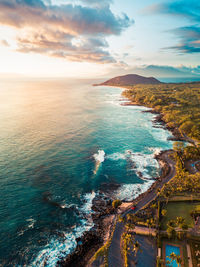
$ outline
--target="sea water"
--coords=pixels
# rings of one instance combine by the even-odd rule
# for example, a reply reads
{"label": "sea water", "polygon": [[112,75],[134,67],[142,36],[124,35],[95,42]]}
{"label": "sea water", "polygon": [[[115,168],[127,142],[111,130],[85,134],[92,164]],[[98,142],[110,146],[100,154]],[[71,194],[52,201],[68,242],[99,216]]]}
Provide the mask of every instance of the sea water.
{"label": "sea water", "polygon": [[0,81],[0,227],[0,266],[55,266],[58,260],[73,251],[76,246],[76,238],[81,236],[83,232],[93,227],[92,214],[92,200],[105,185],[113,184],[120,185],[113,193],[113,197],[127,200],[131,200],[149,188],[154,181],[152,178],[159,175],[159,166],[153,156],[161,150],[171,148],[173,144],[167,139],[171,134],[161,127],[153,127],[152,121],[155,115],[145,112],[148,108],[136,106],[123,106],[124,100],[121,96],[122,89],[111,87],[92,87],[90,81],[51,80],[32,80]]}

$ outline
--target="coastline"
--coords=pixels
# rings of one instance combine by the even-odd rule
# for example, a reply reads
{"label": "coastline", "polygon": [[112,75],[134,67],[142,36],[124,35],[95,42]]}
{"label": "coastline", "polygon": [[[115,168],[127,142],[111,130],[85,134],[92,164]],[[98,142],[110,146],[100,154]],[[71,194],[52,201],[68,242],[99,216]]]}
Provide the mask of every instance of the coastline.
{"label": "coastline", "polygon": [[[151,109],[149,110],[143,111],[141,112],[147,113],[151,113],[156,115],[156,116],[153,121],[153,123],[160,123],[164,128],[172,133],[172,137],[169,139],[167,140],[176,141],[183,141],[196,145],[196,141],[190,138],[184,134],[185,135],[182,135],[177,127],[169,127],[163,117],[164,117],[164,114],[157,111],[153,107],[149,107],[148,105],[139,104],[141,103],[134,101],[134,102],[132,101],[128,98],[126,98],[127,100],[127,102],[120,104],[123,106],[140,106],[145,107]],[[122,89],[123,91],[129,89],[129,87],[121,86],[108,85],[104,85],[102,86],[111,87],[115,87]]]}
{"label": "coastline", "polygon": [[105,201],[103,198],[102,200],[100,196],[94,199],[92,209],[98,210],[97,215],[93,214],[94,227],[87,232],[84,233],[83,236],[77,239],[77,246],[74,252],[70,254],[64,259],[58,262],[59,266],[69,267],[73,266],[86,267],[84,266],[90,267],[94,266],[88,263],[98,249],[105,244],[108,240],[111,234],[114,223],[118,215],[127,212],[130,208],[130,206],[135,205],[162,183],[165,177],[169,174],[170,170],[170,166],[165,159],[165,156],[173,150],[163,150],[155,157],[158,162],[161,169],[161,176],[154,178],[155,182],[150,186],[148,190],[141,194],[136,198],[131,201],[123,201],[121,207],[116,211],[113,210],[110,200]]}
{"label": "coastline", "polygon": [[[137,197],[131,201],[123,201],[122,206],[117,212],[113,210],[112,205],[112,200],[102,195],[97,196],[93,201],[92,209],[96,213],[92,214],[94,225],[94,227],[87,232],[84,233],[83,236],[77,239],[77,246],[74,252],[73,252],[63,259],[57,263],[61,266],[78,266],[82,267],[87,266],[89,267],[93,265],[88,264],[89,261],[98,249],[107,242],[111,233],[112,228],[117,217],[117,215],[125,213],[129,210],[130,206],[134,205],[142,199],[148,194],[161,184],[164,178],[169,174],[170,170],[170,166],[165,158],[166,155],[173,150],[172,149],[168,150],[163,150],[157,155],[155,157],[159,164],[161,172],[160,176],[152,178],[155,180],[148,190],[141,194]],[[179,141],[188,141],[187,139],[181,136],[180,132],[175,129],[167,127],[166,122],[162,119],[164,115],[156,111],[153,108],[147,107],[151,109],[141,112],[149,112],[153,114],[157,115],[152,122],[153,124],[160,123],[164,128],[172,133],[172,137],[168,140]],[[128,102],[120,104],[126,106],[139,106],[148,107],[134,102]],[[122,89],[128,89],[123,87],[119,87]],[[112,188],[109,190],[112,191]],[[152,127],[156,127],[155,125]]]}

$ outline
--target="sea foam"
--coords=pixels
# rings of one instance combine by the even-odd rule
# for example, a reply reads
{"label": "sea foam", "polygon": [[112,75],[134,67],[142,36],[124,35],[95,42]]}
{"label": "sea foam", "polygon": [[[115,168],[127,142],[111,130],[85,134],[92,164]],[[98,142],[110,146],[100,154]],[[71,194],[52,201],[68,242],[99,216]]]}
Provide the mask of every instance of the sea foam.
{"label": "sea foam", "polygon": [[98,153],[94,154],[93,156],[96,162],[94,171],[93,171],[95,175],[96,175],[100,167],[101,163],[103,163],[105,159],[105,154],[104,150],[98,150]]}
{"label": "sea foam", "polygon": [[115,198],[116,198],[127,201],[131,201],[136,198],[141,194],[148,190],[149,187],[153,184],[153,180],[148,180],[150,181],[147,181],[142,184],[125,184],[120,187],[115,193]]}
{"label": "sea foam", "polygon": [[130,170],[134,171],[141,179],[151,179],[152,177],[153,176],[158,175],[159,169],[159,165],[156,159],[155,160],[155,155],[159,154],[160,153],[160,149],[152,148],[148,150],[152,153],[148,154],[140,152],[135,152],[135,153],[131,150],[127,150],[122,153],[117,152],[106,156],[107,159],[116,161],[119,160],[126,160],[130,162],[132,162],[132,166]]}
{"label": "sea foam", "polygon": [[58,261],[59,260],[65,257],[69,254],[73,252],[73,251],[76,247],[77,243],[76,240],[77,238],[82,236],[84,232],[90,230],[94,225],[91,214],[92,214],[92,202],[96,195],[96,194],[97,193],[94,192],[90,193],[86,193],[82,198],[83,202],[86,202],[79,209],[80,212],[83,218],[80,221],[80,225],[76,227],[73,227],[73,231],[69,232],[63,232],[64,240],[60,240],[55,238],[52,238],[48,244],[41,250],[31,264],[31,266],[42,266],[55,267]]}
{"label": "sea foam", "polygon": [[97,162],[101,163],[104,162],[105,158],[105,154],[104,150],[98,150],[98,153],[94,154],[93,156],[96,161]]}

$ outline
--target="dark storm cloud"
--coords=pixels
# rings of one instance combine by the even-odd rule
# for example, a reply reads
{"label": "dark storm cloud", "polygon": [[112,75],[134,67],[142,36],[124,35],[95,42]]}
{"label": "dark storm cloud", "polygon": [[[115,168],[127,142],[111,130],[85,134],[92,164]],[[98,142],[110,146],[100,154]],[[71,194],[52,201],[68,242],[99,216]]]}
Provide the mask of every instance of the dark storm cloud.
{"label": "dark storm cloud", "polygon": [[[118,35],[125,29],[131,25],[132,21],[124,14],[120,17],[114,15],[110,9],[108,0],[104,0],[105,5],[102,5],[97,8],[79,5],[66,4],[64,5],[52,5],[49,0],[48,3],[41,0],[0,0],[0,24],[8,25],[19,29],[19,33],[22,29],[26,33],[26,37],[20,35],[18,39],[19,46],[19,50],[23,52],[33,52],[46,53],[54,55],[62,55],[67,58],[75,60],[77,58],[80,62],[82,55],[85,62],[85,59],[100,62],[114,62],[115,60],[104,49],[108,46],[105,40],[105,36]],[[89,4],[92,0],[85,0],[83,1]],[[88,51],[91,55],[87,54]]]}

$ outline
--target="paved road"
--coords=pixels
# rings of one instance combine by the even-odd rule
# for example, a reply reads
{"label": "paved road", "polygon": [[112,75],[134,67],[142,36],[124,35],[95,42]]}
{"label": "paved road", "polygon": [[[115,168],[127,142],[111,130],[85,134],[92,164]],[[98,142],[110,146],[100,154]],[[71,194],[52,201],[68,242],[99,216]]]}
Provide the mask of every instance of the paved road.
{"label": "paved road", "polygon": [[[163,155],[164,160],[169,164],[170,168],[168,175],[163,179],[162,180],[152,191],[145,195],[143,199],[137,203],[135,211],[130,209],[128,210],[123,213],[123,217],[130,213],[134,214],[138,211],[143,208],[153,200],[156,198],[157,194],[157,190],[158,188],[162,188],[164,184],[171,180],[175,175],[176,171],[175,169],[175,165],[174,161],[169,158],[169,153],[170,155],[171,151],[169,151],[164,154]],[[113,235],[112,241],[109,249],[108,256],[108,266],[111,267],[122,267],[124,266],[120,248],[120,239],[123,232],[123,223],[118,222],[116,225],[115,231]]]}

